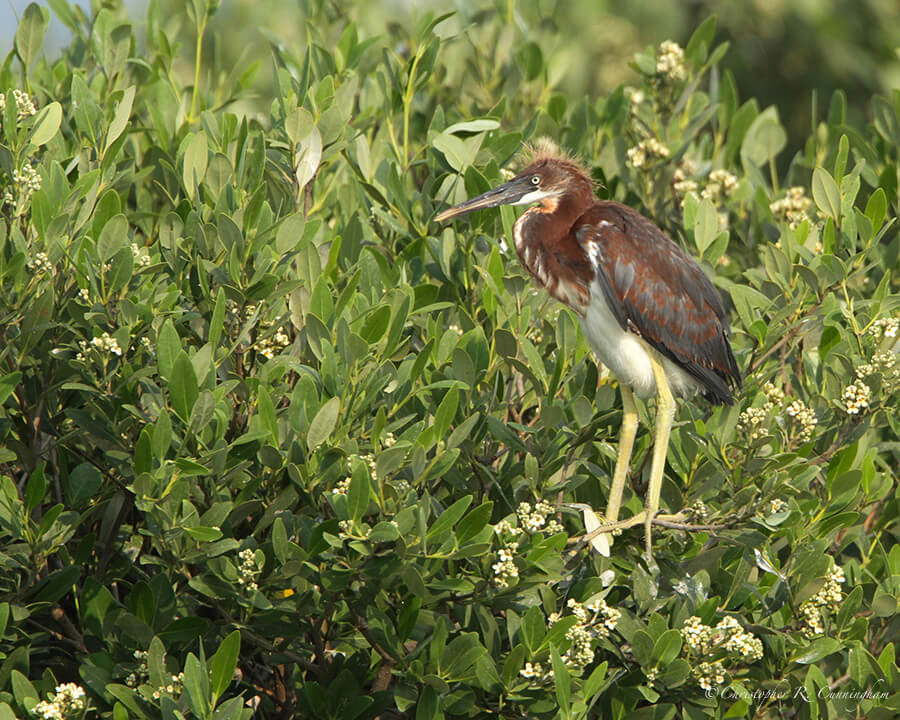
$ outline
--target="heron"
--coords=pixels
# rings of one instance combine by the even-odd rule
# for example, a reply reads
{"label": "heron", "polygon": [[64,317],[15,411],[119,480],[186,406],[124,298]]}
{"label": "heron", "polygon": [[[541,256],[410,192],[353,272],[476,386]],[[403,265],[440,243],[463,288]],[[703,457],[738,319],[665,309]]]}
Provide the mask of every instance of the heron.
{"label": "heron", "polygon": [[[435,215],[439,222],[477,210],[506,205],[530,205],[514,224],[514,247],[521,265],[550,295],[572,309],[579,318],[582,331],[597,358],[618,378],[623,410],[617,456],[603,522],[592,511],[584,513],[586,529],[610,527],[617,522],[638,424],[635,396],[657,399],[650,475],[644,511],[635,516],[633,525],[643,521],[646,553],[652,557],[651,525],[657,516],[669,440],[675,412],[675,399],[700,393],[714,405],[732,405],[734,400],[733,390],[741,388],[741,376],[730,343],[730,326],[721,295],[696,261],[649,219],[624,203],[596,198],[593,183],[584,165],[546,139],[530,149],[527,167],[507,182]],[[613,535],[603,531],[594,533],[593,548],[608,556]]]}

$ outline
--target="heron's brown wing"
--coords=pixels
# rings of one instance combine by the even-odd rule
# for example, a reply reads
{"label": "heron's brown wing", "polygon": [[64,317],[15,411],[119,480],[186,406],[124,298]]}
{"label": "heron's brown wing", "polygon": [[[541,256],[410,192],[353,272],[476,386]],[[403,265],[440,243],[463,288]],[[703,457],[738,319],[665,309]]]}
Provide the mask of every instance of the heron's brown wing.
{"label": "heron's brown wing", "polygon": [[741,378],[730,346],[728,320],[718,291],[696,262],[647,218],[627,206],[609,200],[595,204],[572,228],[575,236],[591,261],[597,280],[614,315],[622,327],[640,334],[649,344],[681,367],[700,382],[710,400],[719,404],[732,404],[731,385],[741,386]]}

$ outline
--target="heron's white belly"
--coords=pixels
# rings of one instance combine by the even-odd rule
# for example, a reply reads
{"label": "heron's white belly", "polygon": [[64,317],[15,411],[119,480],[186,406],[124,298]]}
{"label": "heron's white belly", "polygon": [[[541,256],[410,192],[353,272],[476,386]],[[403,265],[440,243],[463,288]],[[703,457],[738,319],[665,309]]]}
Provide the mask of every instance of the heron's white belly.
{"label": "heron's white belly", "polygon": [[[649,348],[637,334],[622,329],[609,307],[598,283],[594,282],[591,288],[591,299],[585,314],[581,318],[582,330],[598,359],[609,368],[619,381],[632,387],[635,393],[642,397],[648,397],[656,394],[656,385],[650,361]],[[672,393],[679,396],[692,395],[700,389],[699,383],[681,368],[667,358],[659,355]]]}

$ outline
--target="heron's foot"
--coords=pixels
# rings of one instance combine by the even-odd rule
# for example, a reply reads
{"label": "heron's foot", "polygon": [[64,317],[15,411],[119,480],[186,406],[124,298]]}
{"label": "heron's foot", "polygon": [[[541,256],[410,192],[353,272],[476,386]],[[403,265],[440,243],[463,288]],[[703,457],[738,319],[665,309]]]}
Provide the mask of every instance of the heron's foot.
{"label": "heron's foot", "polygon": [[[574,503],[569,505],[582,513],[585,529],[585,535],[570,538],[569,544],[583,545],[589,543],[594,550],[605,557],[609,557],[614,537],[621,534],[623,530],[646,523],[647,517],[647,511],[643,510],[632,517],[614,522],[607,522],[604,517],[585,504]],[[683,524],[686,518],[683,512],[674,514],[661,514],[652,519],[651,524],[673,526],[679,524]]]}

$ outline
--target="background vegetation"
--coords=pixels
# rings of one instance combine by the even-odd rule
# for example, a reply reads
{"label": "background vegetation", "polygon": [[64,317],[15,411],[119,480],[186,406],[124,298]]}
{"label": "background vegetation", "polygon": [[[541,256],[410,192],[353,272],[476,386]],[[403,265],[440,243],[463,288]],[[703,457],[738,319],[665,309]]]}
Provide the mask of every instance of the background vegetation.
{"label": "background vegetation", "polygon": [[[139,24],[113,2],[86,14],[63,0],[48,3],[74,36],[59,59],[41,53],[48,11],[29,5],[1,68],[0,328],[0,717],[224,718],[523,717],[895,717],[898,711],[898,415],[900,91],[881,88],[851,103],[843,91],[818,95],[801,142],[793,143],[776,107],[748,92],[730,69],[731,53],[713,17],[684,16],[678,35],[660,34],[634,57],[627,84],[598,94],[566,90],[576,35],[512,3],[487,4],[476,14],[428,14],[373,29],[356,23],[364,8],[304,3],[301,36],[231,62],[247,22],[216,30],[216,6],[197,0],[183,10],[154,4]],[[700,258],[731,298],[735,351],[747,381],[734,408],[681,403],[662,492],[664,506],[689,509],[699,530],[656,529],[653,561],[642,556],[640,530],[624,531],[607,560],[584,550],[577,502],[604,507],[621,415],[614,381],[595,365],[572,314],[534,289],[507,246],[515,211],[485,212],[448,229],[431,223],[434,211],[502,180],[524,142],[549,134],[589,163],[603,194],[639,207]],[[624,515],[639,510],[649,436],[641,431]],[[747,64],[758,82],[773,77],[756,60]],[[858,57],[873,66],[884,44]],[[896,43],[883,23],[871,36]]]}

